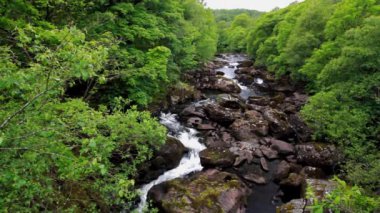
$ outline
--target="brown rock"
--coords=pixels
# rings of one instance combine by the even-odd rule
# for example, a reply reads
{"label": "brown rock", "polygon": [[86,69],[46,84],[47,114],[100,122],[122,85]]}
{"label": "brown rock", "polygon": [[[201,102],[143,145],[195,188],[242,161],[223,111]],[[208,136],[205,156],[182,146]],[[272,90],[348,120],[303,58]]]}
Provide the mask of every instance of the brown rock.
{"label": "brown rock", "polygon": [[290,164],[285,161],[281,161],[278,165],[277,168],[276,173],[275,171],[274,177],[276,181],[279,181],[288,177],[290,170]]}
{"label": "brown rock", "polygon": [[326,174],[325,173],[322,169],[315,167],[305,166],[307,167],[302,168],[302,170],[300,174],[306,177],[307,178],[321,179],[326,178]]}
{"label": "brown rock", "polygon": [[196,129],[201,130],[215,130],[216,128],[210,124],[197,124],[195,127]]}
{"label": "brown rock", "polygon": [[265,178],[262,176],[252,173],[248,174],[247,174],[243,176],[244,179],[251,182],[261,185],[263,185],[267,183]]}
{"label": "brown rock", "polygon": [[269,171],[268,163],[267,163],[266,159],[262,157],[261,159],[260,157],[260,160],[261,166],[264,171]]}
{"label": "brown rock", "polygon": [[246,200],[250,192],[249,188],[235,175],[227,172],[221,172],[217,170],[207,170],[189,177],[191,178],[175,179],[155,186],[149,191],[148,198],[153,201],[154,205],[163,212],[184,213],[204,212],[208,213],[219,212],[245,212]]}
{"label": "brown rock", "polygon": [[228,150],[207,149],[206,149],[200,152],[201,163],[202,165],[203,166],[207,168],[214,167],[229,167],[233,165],[235,161],[235,157],[233,153],[232,153]]}
{"label": "brown rock", "polygon": [[240,68],[244,68],[253,66],[253,61],[249,60],[244,60],[246,61],[241,61],[237,62],[239,63],[237,67]]}
{"label": "brown rock", "polygon": [[257,134],[258,135],[264,136],[268,134],[269,128],[268,122],[264,119],[260,112],[251,110],[253,111],[248,111],[244,113],[244,118],[238,119],[230,126],[230,128],[234,136],[239,140],[248,140],[252,138],[256,138]]}
{"label": "brown rock", "polygon": [[278,157],[278,152],[269,148],[261,146],[260,149],[263,154],[266,158],[270,160],[277,159]]}
{"label": "brown rock", "polygon": [[295,173],[290,173],[288,177],[288,178],[285,179],[280,182],[280,185],[283,186],[293,187],[297,187],[301,186],[302,182],[303,184],[304,178],[302,176]]}
{"label": "brown rock", "polygon": [[271,146],[271,148],[275,150],[280,154],[287,155],[293,154],[295,153],[295,149],[293,145],[284,141],[278,140],[273,138],[270,140]]}
{"label": "brown rock", "polygon": [[226,125],[227,126],[231,124],[237,119],[241,117],[240,113],[241,112],[233,109],[225,108],[217,104],[209,104],[204,107],[204,108],[209,118],[214,121],[222,125]]}
{"label": "brown rock", "polygon": [[265,119],[269,121],[270,131],[275,137],[280,138],[284,138],[292,134],[292,129],[288,121],[286,114],[283,113],[277,110],[271,108],[267,108],[263,114]]}
{"label": "brown rock", "polygon": [[338,151],[335,146],[330,144],[314,143],[305,143],[307,144],[302,144],[296,145],[297,159],[298,162],[304,165],[319,167],[330,167],[338,163],[340,156],[339,152]]}

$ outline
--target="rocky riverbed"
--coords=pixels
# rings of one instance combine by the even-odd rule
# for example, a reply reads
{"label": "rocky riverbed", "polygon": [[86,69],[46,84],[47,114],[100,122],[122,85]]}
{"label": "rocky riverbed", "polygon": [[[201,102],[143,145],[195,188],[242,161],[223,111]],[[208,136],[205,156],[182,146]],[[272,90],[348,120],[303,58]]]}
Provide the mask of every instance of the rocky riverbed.
{"label": "rocky riverbed", "polygon": [[287,78],[276,79],[270,73],[253,67],[253,63],[242,55],[220,55],[214,61],[207,63],[204,67],[185,76],[185,81],[192,86],[188,88],[174,89],[169,97],[167,106],[173,113],[177,113],[179,122],[187,128],[196,130],[200,141],[206,148],[198,150],[202,171],[198,167],[190,174],[185,173],[177,178],[171,178],[152,185],[155,180],[166,171],[178,168],[182,156],[188,152],[182,141],[170,136],[166,145],[158,152],[154,158],[140,169],[139,184],[152,184],[147,196],[161,212],[256,212],[282,212],[303,212],[308,201],[303,199],[306,186],[319,187],[321,192],[331,190],[331,184],[324,180],[328,177],[339,160],[338,150],[333,146],[319,143],[311,140],[311,132],[298,113],[308,99],[307,95]]}

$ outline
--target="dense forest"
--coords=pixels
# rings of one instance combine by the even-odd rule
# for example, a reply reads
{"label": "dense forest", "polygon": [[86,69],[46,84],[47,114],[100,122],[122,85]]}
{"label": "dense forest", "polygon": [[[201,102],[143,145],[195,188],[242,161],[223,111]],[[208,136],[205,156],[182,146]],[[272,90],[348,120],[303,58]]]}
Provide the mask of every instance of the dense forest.
{"label": "dense forest", "polygon": [[64,211],[78,211],[85,209],[90,212],[100,209],[105,212],[128,208],[128,201],[135,198],[134,181],[137,166],[151,157],[152,150],[165,142],[166,130],[148,112],[142,111],[146,106],[163,95],[170,85],[177,81],[181,72],[188,70],[213,57],[216,51],[217,30],[212,11],[206,10],[202,4],[195,0],[94,1],[76,0],[65,1],[57,0],[30,1],[18,0],[14,1],[0,0],[0,168],[0,208],[7,212]]}
{"label": "dense forest", "polygon": [[230,10],[221,9],[217,10],[213,10],[216,22],[217,22],[219,39],[218,37],[218,52],[245,52],[246,46],[246,42],[245,42],[248,32],[253,25],[255,19],[264,13],[259,11],[254,10],[240,9],[232,9]]}
{"label": "dense forest", "polygon": [[[217,52],[234,52],[247,53],[257,68],[267,69],[278,77],[289,76],[295,84],[305,88],[311,98],[302,111],[302,117],[314,131],[313,140],[337,145],[344,154],[344,161],[335,173],[349,184],[359,186],[358,193],[374,197],[380,189],[380,44],[380,0],[308,0],[266,13],[248,10],[211,10],[204,7],[201,0],[65,0],[16,0],[12,1],[0,0],[0,208],[8,212],[36,212],[41,211],[64,212],[98,211],[105,212],[129,210],[135,207],[135,201],[138,194],[135,185],[138,167],[152,157],[154,151],[166,142],[167,131],[147,109],[153,104],[160,103],[172,86],[179,84],[181,76],[213,58]],[[363,205],[374,205],[374,199],[359,195],[356,201]]]}
{"label": "dense forest", "polygon": [[310,0],[297,4],[293,4],[285,8],[267,13],[254,20],[246,14],[237,16],[232,22],[231,27],[225,28],[228,34],[233,35],[224,39],[232,46],[231,51],[240,51],[244,49],[255,62],[255,66],[265,68],[279,76],[290,75],[294,81],[306,86],[307,90],[312,96],[308,103],[302,110],[303,117],[315,131],[313,139],[339,145],[346,157],[340,172],[350,183],[359,185],[369,192],[379,190],[380,162],[379,142],[380,138],[380,59],[379,55],[380,21],[380,1],[376,0],[359,1],[355,0]]}

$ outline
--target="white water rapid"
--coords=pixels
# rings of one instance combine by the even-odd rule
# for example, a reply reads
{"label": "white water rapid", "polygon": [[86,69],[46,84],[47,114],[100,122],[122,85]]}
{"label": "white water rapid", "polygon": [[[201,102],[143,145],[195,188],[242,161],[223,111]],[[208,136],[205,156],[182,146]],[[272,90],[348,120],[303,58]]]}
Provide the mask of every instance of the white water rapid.
{"label": "white water rapid", "polygon": [[[241,89],[241,93],[239,94],[243,99],[247,100],[250,96],[254,95],[254,91],[253,91],[249,88],[247,86],[243,85],[236,79],[236,75],[235,71],[239,68],[236,67],[239,65],[239,61],[242,61],[247,59],[247,58],[241,55],[226,55],[225,58],[227,59],[220,59],[228,62],[228,65],[223,67],[219,69],[216,70],[222,72],[223,72],[225,77],[231,79],[233,79],[238,85]],[[255,78],[254,81],[257,84],[262,84],[264,83],[263,79],[259,78]]]}
{"label": "white water rapid", "polygon": [[200,140],[197,136],[197,131],[191,128],[187,128],[181,125],[177,119],[175,114],[170,113],[166,114],[162,113],[160,117],[160,122],[167,127],[171,133],[174,133],[170,136],[175,137],[181,141],[181,142],[189,151],[181,160],[179,165],[175,168],[166,172],[160,176],[155,180],[145,185],[141,188],[140,203],[138,207],[137,211],[141,213],[146,205],[148,192],[154,186],[164,182],[172,180],[176,178],[182,177],[196,171],[200,171],[204,168],[201,165],[199,153],[206,148],[204,145],[199,142]]}

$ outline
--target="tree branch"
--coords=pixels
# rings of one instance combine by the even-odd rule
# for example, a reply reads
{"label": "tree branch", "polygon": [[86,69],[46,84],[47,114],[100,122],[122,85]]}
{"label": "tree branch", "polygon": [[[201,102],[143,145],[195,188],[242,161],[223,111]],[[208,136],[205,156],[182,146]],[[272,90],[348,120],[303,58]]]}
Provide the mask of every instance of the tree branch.
{"label": "tree branch", "polygon": [[44,90],[44,91],[40,93],[35,96],[29,101],[23,105],[20,109],[15,112],[6,119],[4,120],[0,126],[0,130],[4,128],[12,119],[25,110],[26,108],[40,97],[45,94],[48,90]]}

